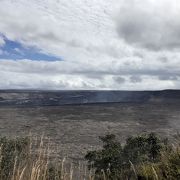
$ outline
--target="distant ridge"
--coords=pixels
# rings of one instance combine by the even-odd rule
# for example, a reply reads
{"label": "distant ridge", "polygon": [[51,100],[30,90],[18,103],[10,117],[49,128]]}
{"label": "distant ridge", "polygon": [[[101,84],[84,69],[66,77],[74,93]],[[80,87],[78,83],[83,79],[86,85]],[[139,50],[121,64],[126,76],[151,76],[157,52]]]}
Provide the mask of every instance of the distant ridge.
{"label": "distant ridge", "polygon": [[85,104],[108,103],[137,103],[160,102],[180,102],[180,90],[172,90],[152,91],[108,91],[80,90],[70,91],[72,90],[67,91],[61,90],[63,91],[51,90],[0,90],[0,106],[57,106],[62,105]]}

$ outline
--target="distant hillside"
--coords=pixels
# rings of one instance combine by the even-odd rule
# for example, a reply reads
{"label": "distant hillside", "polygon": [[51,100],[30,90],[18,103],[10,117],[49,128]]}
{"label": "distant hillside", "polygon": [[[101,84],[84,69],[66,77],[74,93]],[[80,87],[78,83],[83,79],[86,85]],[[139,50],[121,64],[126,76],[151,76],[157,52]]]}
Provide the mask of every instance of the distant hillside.
{"label": "distant hillside", "polygon": [[180,101],[180,90],[174,90],[152,91],[33,91],[35,90],[30,91],[26,90],[0,90],[0,106],[53,106],[62,105],[79,104],[102,103],[135,103],[158,102],[175,102]]}

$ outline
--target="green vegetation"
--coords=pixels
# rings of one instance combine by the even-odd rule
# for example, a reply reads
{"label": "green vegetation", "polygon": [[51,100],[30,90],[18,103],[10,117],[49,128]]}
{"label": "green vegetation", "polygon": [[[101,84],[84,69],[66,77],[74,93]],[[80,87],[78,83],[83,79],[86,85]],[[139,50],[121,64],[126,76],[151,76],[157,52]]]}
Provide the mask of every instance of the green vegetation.
{"label": "green vegetation", "polygon": [[10,178],[13,174],[14,165],[16,164],[16,166],[17,166],[24,161],[25,161],[28,156],[29,144],[29,139],[27,138],[23,138],[9,139],[5,137],[1,138],[0,139],[0,152],[1,156],[0,163],[0,175],[1,179],[5,180],[6,179],[10,179]]}
{"label": "green vegetation", "polygon": [[153,133],[142,135],[128,138],[123,146],[116,138],[115,135],[111,134],[104,137],[100,137],[100,139],[103,143],[103,146],[101,150],[91,151],[86,154],[85,158],[88,162],[89,169],[95,169],[95,179],[102,179],[102,177],[108,179],[143,179],[147,180],[160,179],[180,179],[180,152],[179,147],[173,148],[173,146],[169,144],[167,139],[161,139]]}
{"label": "green vegetation", "polygon": [[178,141],[173,145],[170,144],[167,139],[161,139],[156,135],[152,133],[148,134],[140,135],[128,138],[124,144],[120,143],[112,133],[100,138],[103,144],[101,149],[94,151],[89,151],[85,156],[89,170],[85,168],[76,167],[71,163],[64,160],[58,161],[50,160],[51,154],[49,147],[45,146],[42,139],[37,143],[33,144],[33,141],[29,138],[17,138],[13,139],[5,138],[0,138],[0,180],[70,180],[74,179],[81,180],[127,180],[125,179],[134,180],[138,179],[141,180],[176,180],[180,179],[180,151]]}

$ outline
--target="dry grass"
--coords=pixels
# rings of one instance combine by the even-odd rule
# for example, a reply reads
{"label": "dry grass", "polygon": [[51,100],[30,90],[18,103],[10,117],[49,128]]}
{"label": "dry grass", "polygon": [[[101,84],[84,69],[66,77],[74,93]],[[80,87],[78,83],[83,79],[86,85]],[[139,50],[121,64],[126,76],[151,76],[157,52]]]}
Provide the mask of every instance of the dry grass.
{"label": "dry grass", "polygon": [[[39,140],[38,138],[32,140],[32,138],[31,137],[28,146],[27,155],[25,159],[20,156],[18,156],[14,157],[13,161],[13,165],[12,172],[10,172],[8,176],[2,176],[3,172],[3,169],[0,169],[0,180],[71,180],[75,179],[82,180],[88,179],[86,180],[93,180],[94,178],[94,171],[92,170],[88,170],[85,162],[74,164],[65,158],[61,159],[56,159],[51,157],[52,152],[50,148],[50,140],[49,143],[44,143],[44,139],[42,136]],[[1,160],[4,155],[1,150],[2,146],[3,147],[3,143],[0,148],[0,163],[1,165]]]}

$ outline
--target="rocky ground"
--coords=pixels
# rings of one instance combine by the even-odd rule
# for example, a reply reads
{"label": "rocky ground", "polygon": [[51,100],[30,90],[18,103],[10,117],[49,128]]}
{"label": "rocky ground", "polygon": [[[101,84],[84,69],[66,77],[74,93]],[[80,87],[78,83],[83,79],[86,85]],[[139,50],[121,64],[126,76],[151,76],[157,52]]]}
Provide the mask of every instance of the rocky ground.
{"label": "rocky ground", "polygon": [[112,104],[88,105],[59,106],[34,107],[0,107],[0,132],[1,136],[26,136],[30,133],[34,136],[39,136],[43,135],[50,138],[51,148],[58,152],[63,156],[68,156],[71,158],[78,159],[83,157],[87,150],[98,148],[100,144],[97,137],[109,133],[114,133],[123,141],[128,136],[145,132],[156,132],[161,135],[170,137],[180,131],[180,104],[174,103],[148,103],[144,104],[132,103],[116,103]]}

